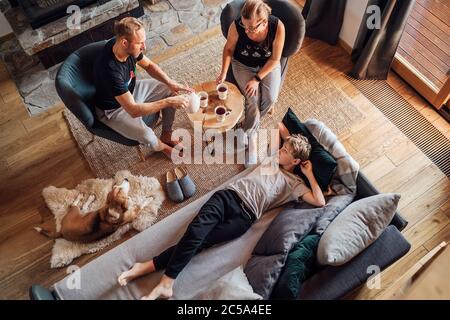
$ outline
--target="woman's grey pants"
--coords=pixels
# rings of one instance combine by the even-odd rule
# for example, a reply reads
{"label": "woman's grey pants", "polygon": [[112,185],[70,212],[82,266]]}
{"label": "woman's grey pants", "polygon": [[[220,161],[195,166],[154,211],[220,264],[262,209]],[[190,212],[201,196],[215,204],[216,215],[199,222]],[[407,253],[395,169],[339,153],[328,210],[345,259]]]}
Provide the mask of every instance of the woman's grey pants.
{"label": "woman's grey pants", "polygon": [[260,71],[261,67],[252,68],[245,65],[234,59],[233,59],[231,64],[234,77],[241,91],[245,96],[245,118],[243,124],[243,128],[246,132],[250,133],[254,131],[259,127],[260,117],[264,116],[269,110],[272,105],[277,101],[280,90],[281,82],[281,68],[280,64],[265,77],[261,80],[256,96],[249,97],[245,93],[245,85],[254,77],[256,73]]}
{"label": "woman's grey pants", "polygon": [[[141,144],[149,146],[153,151],[159,151],[162,149],[160,145],[159,140],[152,129],[156,124],[159,117],[159,112],[146,115],[146,116],[134,118],[126,111],[121,106],[120,108],[106,111],[96,108],[96,113],[100,121],[127,138],[140,142]],[[143,79],[136,82],[133,93],[133,97],[135,101],[140,103],[157,101],[173,95],[168,86],[161,82],[154,79]],[[162,132],[171,131],[175,116],[175,108],[168,107],[161,110],[162,114]]]}

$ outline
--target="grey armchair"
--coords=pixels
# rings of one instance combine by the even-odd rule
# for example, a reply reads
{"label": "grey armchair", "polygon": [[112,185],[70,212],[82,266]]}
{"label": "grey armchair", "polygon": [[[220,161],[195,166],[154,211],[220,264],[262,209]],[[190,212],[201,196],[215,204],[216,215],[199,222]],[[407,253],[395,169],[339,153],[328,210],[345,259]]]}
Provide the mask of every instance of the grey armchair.
{"label": "grey armchair", "polygon": [[56,91],[66,106],[94,136],[88,144],[94,141],[95,136],[99,136],[118,143],[129,146],[136,146],[140,159],[145,160],[138,141],[128,139],[99,121],[96,117],[94,100],[96,89],[93,80],[93,67],[95,59],[100,55],[107,40],[92,43],[85,46],[72,53],[62,64],[59,69],[55,81]]}
{"label": "grey armchair", "polygon": [[[302,15],[300,7],[297,6],[286,0],[266,0],[267,4],[272,8],[272,14],[280,19],[285,26],[286,33],[284,46],[281,61],[280,59],[281,69],[282,81],[283,83],[287,70],[289,57],[296,53],[300,50],[305,34],[305,21]],[[226,5],[221,14],[221,29],[224,36],[226,39],[228,33],[229,27],[240,15],[241,8],[242,8],[246,0],[234,0]],[[236,84],[231,68],[229,68],[227,74],[226,81]]]}

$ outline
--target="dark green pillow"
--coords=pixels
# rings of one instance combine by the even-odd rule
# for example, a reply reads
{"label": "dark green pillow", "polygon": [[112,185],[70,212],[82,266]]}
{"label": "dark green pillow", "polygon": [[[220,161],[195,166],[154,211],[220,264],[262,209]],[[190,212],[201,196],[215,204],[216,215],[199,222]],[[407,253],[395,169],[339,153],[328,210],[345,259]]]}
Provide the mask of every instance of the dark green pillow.
{"label": "dark green pillow", "polygon": [[[311,151],[309,160],[312,162],[314,175],[322,191],[326,191],[337,168],[337,163],[330,153],[326,151],[310,132],[307,128],[298,118],[293,111],[289,108],[282,121],[288,130],[290,134],[301,134],[306,137],[307,137],[311,145]],[[294,173],[301,177],[310,188],[309,181],[301,171],[300,166],[295,166]]]}
{"label": "dark green pillow", "polygon": [[313,274],[316,256],[316,253],[320,236],[315,234],[309,234],[293,247],[289,253],[284,267],[271,295],[271,299],[289,300],[296,299],[300,291],[302,283]]}

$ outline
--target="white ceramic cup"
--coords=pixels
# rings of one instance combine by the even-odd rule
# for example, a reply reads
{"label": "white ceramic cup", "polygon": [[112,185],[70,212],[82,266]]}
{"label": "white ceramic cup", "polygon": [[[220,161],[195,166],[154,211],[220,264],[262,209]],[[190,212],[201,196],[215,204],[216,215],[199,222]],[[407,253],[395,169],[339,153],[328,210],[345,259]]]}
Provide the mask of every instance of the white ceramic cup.
{"label": "white ceramic cup", "polygon": [[185,109],[187,113],[194,113],[198,111],[200,107],[200,97],[194,92],[192,92],[186,95],[189,101],[189,104],[187,108]]}
{"label": "white ceramic cup", "polygon": [[219,122],[223,122],[228,114],[230,113],[224,106],[220,105],[221,106],[217,106],[214,110],[216,117],[217,121]]}
{"label": "white ceramic cup", "polygon": [[222,83],[218,85],[216,89],[217,89],[218,96],[220,100],[226,100],[228,95],[228,88],[227,84],[223,83]]}
{"label": "white ceramic cup", "polygon": [[208,93],[206,91],[202,91],[198,93],[198,95],[200,98],[200,107],[202,108],[206,108],[208,105]]}

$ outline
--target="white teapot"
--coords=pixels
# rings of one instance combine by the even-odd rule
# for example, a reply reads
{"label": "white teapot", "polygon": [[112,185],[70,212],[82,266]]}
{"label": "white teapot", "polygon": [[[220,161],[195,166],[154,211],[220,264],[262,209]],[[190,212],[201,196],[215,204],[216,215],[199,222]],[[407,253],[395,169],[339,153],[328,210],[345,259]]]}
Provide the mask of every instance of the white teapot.
{"label": "white teapot", "polygon": [[200,107],[200,98],[197,93],[193,92],[190,93],[186,95],[189,101],[189,104],[185,111],[188,113],[194,113],[198,111]]}

